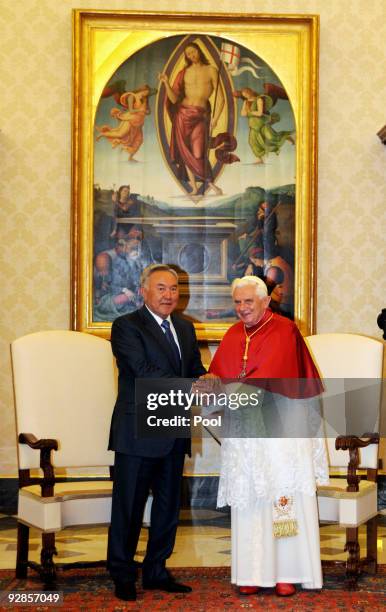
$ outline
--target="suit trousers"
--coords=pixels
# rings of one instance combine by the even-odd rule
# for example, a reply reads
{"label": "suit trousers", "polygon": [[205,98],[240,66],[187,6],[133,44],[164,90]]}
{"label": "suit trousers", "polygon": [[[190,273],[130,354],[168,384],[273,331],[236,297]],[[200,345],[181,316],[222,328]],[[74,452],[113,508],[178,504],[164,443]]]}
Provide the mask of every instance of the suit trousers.
{"label": "suit trousers", "polygon": [[115,454],[111,525],[109,531],[107,565],[112,579],[116,581],[135,581],[137,576],[137,565],[134,560],[143,519],[143,514],[150,488],[153,494],[151,517],[146,554],[144,559],[142,576],[144,581],[161,580],[167,578],[165,563],[173,551],[178,523],[180,504],[182,474],[184,462],[184,454],[181,450],[181,440],[177,440],[173,448],[166,456],[153,458],[133,456],[120,453]]}

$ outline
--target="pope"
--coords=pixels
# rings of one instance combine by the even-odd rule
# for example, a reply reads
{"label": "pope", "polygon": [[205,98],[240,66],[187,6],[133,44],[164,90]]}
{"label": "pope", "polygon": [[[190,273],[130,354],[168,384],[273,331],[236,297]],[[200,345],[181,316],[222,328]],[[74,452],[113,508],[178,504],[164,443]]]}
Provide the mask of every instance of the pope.
{"label": "pope", "polygon": [[240,382],[240,386],[257,385],[263,388],[264,401],[278,408],[280,417],[288,415],[283,438],[243,437],[222,439],[221,468],[218,496],[218,507],[230,505],[232,528],[232,583],[238,585],[240,593],[245,595],[257,593],[260,587],[275,587],[278,596],[288,596],[296,592],[294,584],[299,583],[305,588],[322,588],[322,581],[316,489],[316,484],[328,484],[328,466],[324,440],[299,436],[295,428],[293,437],[288,437],[288,429],[292,427],[293,415],[309,413],[322,388],[318,372],[302,337],[294,322],[271,311],[269,307],[270,298],[265,283],[256,276],[246,276],[233,282],[232,293],[236,314],[240,320],[227,331],[211,363],[210,372],[224,379]]}

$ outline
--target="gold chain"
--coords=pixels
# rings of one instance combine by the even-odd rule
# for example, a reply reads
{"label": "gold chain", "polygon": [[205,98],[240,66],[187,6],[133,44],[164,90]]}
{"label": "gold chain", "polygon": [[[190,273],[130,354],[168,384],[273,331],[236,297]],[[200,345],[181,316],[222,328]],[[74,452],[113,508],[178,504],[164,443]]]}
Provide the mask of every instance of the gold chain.
{"label": "gold chain", "polygon": [[246,375],[246,369],[248,357],[249,345],[252,337],[266,325],[272,319],[273,315],[271,312],[271,316],[263,323],[252,333],[248,336],[245,325],[244,323],[245,343],[245,348],[243,358],[242,357],[243,362],[242,369],[238,377],[239,378],[244,378]]}

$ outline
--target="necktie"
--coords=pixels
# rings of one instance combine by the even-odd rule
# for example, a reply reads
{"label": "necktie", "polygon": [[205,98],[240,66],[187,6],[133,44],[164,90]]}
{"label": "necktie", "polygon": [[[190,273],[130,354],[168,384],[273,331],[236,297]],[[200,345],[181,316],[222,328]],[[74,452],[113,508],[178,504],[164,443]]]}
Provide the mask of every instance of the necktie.
{"label": "necktie", "polygon": [[170,322],[164,319],[161,325],[165,333],[165,335],[171,347],[173,355],[177,369],[180,369],[180,365],[181,363],[179,350],[177,345],[174,339],[174,337],[170,328]]}

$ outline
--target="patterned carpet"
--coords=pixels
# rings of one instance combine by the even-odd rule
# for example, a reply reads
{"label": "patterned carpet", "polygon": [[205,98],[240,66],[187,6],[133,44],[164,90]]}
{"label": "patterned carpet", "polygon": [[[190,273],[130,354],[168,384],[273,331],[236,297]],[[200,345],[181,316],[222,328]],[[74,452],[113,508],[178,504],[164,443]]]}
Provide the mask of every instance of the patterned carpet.
{"label": "patterned carpet", "polygon": [[[138,587],[138,598],[136,602],[122,602],[114,597],[112,591],[112,583],[104,569],[97,568],[62,570],[58,574],[57,590],[62,591],[64,595],[63,606],[42,606],[36,607],[14,606],[12,610],[53,610],[101,612],[127,610],[151,612],[156,611],[166,611],[224,612],[236,610],[292,610],[297,612],[302,610],[325,611],[341,610],[372,611],[386,610],[386,565],[381,565],[376,576],[363,575],[359,581],[357,590],[351,592],[344,589],[343,575],[341,567],[328,567],[324,572],[325,585],[322,591],[308,591],[300,589],[292,598],[278,598],[272,589],[263,589],[258,595],[245,597],[239,596],[236,589],[230,585],[229,568],[190,568],[176,569],[172,572],[177,578],[193,587],[193,593],[186,595],[165,593],[158,591],[144,591]],[[0,575],[0,590],[17,590],[32,592],[41,589],[41,583],[33,571],[27,580],[14,579],[14,570],[1,570]],[[0,610],[10,610],[10,607],[0,607]]]}

